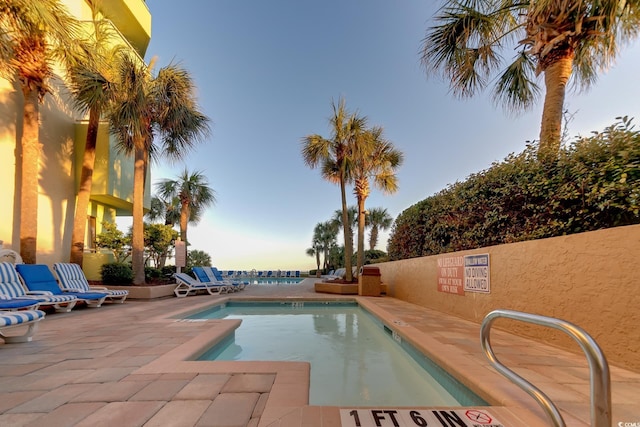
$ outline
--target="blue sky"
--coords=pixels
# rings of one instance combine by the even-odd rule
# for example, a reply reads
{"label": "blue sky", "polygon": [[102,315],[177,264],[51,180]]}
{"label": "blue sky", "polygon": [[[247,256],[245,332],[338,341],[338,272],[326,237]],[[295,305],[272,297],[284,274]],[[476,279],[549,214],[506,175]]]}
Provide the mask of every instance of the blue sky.
{"label": "blue sky", "polygon": [[[449,92],[448,84],[435,76],[427,76],[419,61],[420,44],[439,3],[427,0],[332,0],[314,1],[288,0],[195,0],[179,3],[160,0],[147,1],[152,17],[152,38],[145,60],[157,56],[157,67],[176,62],[190,71],[196,83],[201,110],[212,119],[212,136],[185,159],[189,171],[202,171],[217,194],[217,204],[208,209],[199,225],[189,225],[190,248],[209,252],[215,266],[225,269],[315,269],[315,259],[306,255],[315,225],[331,218],[340,205],[339,188],[321,179],[319,171],[310,169],[301,161],[301,138],[314,132],[329,137],[328,121],[332,100],[344,97],[348,108],[368,117],[370,124],[383,126],[387,138],[406,156],[398,172],[399,192],[387,196],[374,188],[366,207],[384,207],[394,218],[408,207],[448,186],[505,158],[510,153],[523,151],[528,140],[538,139],[542,104],[525,114],[515,116],[493,106],[488,93],[466,100],[455,99]],[[569,126],[569,135],[586,135],[614,122],[615,116],[628,115],[640,119],[640,87],[636,77],[640,69],[640,43],[624,47],[615,66],[586,94],[569,93],[565,106],[574,117]],[[185,165],[161,162],[153,168],[152,181],[176,177]],[[387,232],[383,233],[378,248],[386,251]]]}

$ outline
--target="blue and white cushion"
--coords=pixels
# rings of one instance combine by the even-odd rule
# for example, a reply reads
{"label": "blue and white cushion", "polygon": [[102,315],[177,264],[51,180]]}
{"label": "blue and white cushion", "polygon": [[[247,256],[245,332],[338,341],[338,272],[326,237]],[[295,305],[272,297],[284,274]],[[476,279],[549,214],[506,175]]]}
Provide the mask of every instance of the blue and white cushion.
{"label": "blue and white cushion", "polygon": [[0,312],[0,328],[5,327],[29,323],[44,318],[46,313],[40,310],[25,310],[27,311]]}

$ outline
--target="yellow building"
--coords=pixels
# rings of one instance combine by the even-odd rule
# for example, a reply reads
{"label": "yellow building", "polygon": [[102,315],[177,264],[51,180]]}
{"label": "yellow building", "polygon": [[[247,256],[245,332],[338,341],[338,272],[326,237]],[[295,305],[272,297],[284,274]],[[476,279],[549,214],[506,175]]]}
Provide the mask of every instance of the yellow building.
{"label": "yellow building", "polygon": [[[38,213],[37,262],[49,264],[69,261],[76,196],[79,184],[87,126],[86,118],[74,110],[63,85],[54,85],[53,93],[47,95],[40,105],[40,139],[41,149],[38,179],[39,183]],[[13,82],[0,78],[0,183],[0,247],[20,252],[20,165],[19,152],[22,124],[22,112],[23,98],[20,88]],[[95,234],[100,233],[102,221],[114,221],[116,216],[130,216],[132,209],[133,177],[133,159],[117,153],[115,149],[114,137],[109,134],[108,123],[100,124],[98,136],[90,206],[87,213],[87,233],[84,246],[88,251],[95,248]],[[101,11],[104,17],[108,17],[121,36],[121,41],[139,56],[142,62],[151,37],[151,15],[144,0],[109,0],[102,2]],[[88,0],[60,0],[65,4],[72,16],[82,21],[91,21],[92,16]],[[145,192],[145,207],[149,207],[150,197],[149,178]]]}

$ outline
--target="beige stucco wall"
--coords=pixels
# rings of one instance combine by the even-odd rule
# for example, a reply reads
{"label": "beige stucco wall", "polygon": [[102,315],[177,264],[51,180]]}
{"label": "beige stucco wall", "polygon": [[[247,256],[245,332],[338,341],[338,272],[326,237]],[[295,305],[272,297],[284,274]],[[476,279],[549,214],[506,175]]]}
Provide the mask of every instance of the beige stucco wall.
{"label": "beige stucco wall", "polygon": [[[451,254],[377,264],[390,295],[405,301],[451,314],[480,323],[486,314],[495,309],[509,309],[560,318],[578,325],[593,337],[602,349],[610,364],[640,372],[640,284],[638,278],[640,247],[640,224],[567,236],[503,245],[456,253],[456,255],[490,253],[490,294],[468,293],[462,296],[437,291],[437,258]],[[559,331],[499,318],[494,327],[511,330],[575,352],[581,352],[579,345]]]}

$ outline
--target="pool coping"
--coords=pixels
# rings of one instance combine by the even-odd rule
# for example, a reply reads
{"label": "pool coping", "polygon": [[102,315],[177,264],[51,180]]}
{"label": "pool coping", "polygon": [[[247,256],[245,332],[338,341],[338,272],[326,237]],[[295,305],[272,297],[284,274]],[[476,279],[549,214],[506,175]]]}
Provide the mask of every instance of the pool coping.
{"label": "pool coping", "polygon": [[[323,295],[315,297],[246,297],[236,298],[229,296],[197,305],[158,316],[152,320],[164,323],[189,322],[184,317],[213,305],[218,305],[231,300],[246,301],[338,301],[353,300],[417,349],[426,355],[455,378],[491,405],[486,407],[456,407],[451,409],[485,408],[507,426],[526,425],[530,426],[547,425],[548,419],[532,398],[489,366],[489,361],[479,363],[478,355],[455,351],[450,348],[442,349],[442,343],[381,307],[379,303],[388,299],[381,297],[366,297],[354,296],[338,298]],[[136,374],[195,373],[218,374],[238,373],[249,374],[275,374],[275,379],[258,426],[279,425],[277,421],[296,411],[301,413],[303,408],[318,408],[338,412],[343,407],[315,407],[309,403],[310,364],[306,362],[222,361],[200,361],[194,360],[240,325],[240,321],[220,319],[197,319],[198,323],[205,321],[212,327],[134,372]],[[429,406],[415,409],[437,409]]]}

